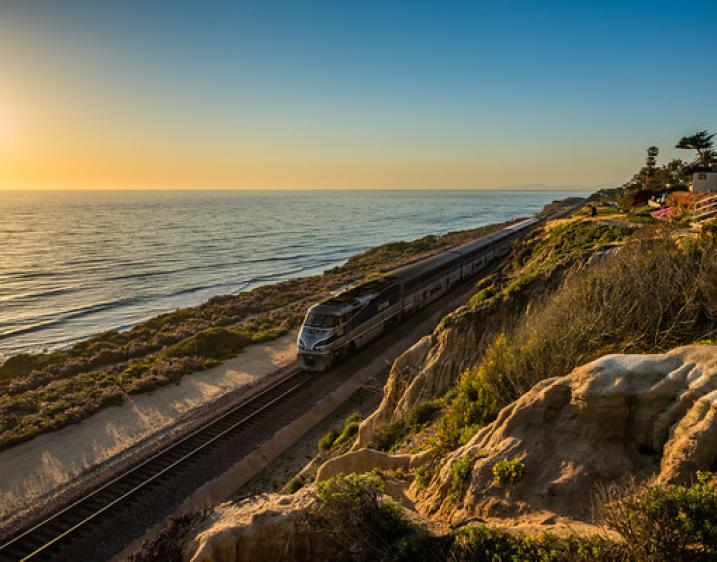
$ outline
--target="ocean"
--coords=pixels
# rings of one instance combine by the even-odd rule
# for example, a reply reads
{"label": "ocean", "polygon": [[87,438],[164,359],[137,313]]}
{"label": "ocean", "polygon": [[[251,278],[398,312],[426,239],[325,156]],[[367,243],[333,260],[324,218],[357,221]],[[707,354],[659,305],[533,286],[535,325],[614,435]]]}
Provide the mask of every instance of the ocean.
{"label": "ocean", "polygon": [[127,329],[148,318],[179,307],[196,305],[215,295],[245,291],[262,284],[319,273],[346,261],[350,256],[382,243],[470,228],[532,214],[554,199],[586,193],[577,191],[492,191],[183,191],[0,191],[0,361],[13,354],[64,347],[106,329]]}

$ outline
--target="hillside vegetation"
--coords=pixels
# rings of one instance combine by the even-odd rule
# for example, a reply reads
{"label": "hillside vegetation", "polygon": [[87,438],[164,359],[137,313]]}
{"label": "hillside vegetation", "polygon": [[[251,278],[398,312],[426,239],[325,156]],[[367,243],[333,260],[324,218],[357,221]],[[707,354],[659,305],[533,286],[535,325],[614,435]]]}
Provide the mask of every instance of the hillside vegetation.
{"label": "hillside vegetation", "polygon": [[678,241],[671,238],[642,239],[626,246],[606,260],[591,267],[570,272],[553,295],[534,303],[530,313],[518,321],[509,334],[500,333],[488,349],[482,362],[462,375],[455,390],[446,399],[447,406],[438,435],[439,447],[453,448],[464,442],[481,426],[494,419],[501,408],[521,395],[542,379],[567,373],[576,367],[609,353],[649,353],[663,351],[682,345],[712,338],[717,331],[717,254],[714,239],[708,236],[700,239]]}

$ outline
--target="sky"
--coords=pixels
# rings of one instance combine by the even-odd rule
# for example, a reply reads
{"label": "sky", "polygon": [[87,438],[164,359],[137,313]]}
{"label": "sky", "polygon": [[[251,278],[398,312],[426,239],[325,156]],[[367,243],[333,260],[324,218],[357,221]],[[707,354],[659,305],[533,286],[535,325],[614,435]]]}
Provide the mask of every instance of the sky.
{"label": "sky", "polygon": [[3,0],[0,4],[0,189],[153,189],[157,188],[316,189],[474,189],[522,186],[599,187],[623,184],[640,165],[647,145],[660,146],[662,160],[693,155],[672,148],[681,136],[703,129],[717,131],[717,79],[713,31],[717,8],[715,0],[631,1],[371,1],[139,1]]}

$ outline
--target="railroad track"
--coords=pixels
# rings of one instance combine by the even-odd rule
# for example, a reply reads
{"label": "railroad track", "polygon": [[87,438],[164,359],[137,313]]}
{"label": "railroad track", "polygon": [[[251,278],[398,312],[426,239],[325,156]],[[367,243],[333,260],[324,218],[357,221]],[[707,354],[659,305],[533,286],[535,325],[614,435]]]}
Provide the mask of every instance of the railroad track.
{"label": "railroad track", "polygon": [[93,527],[134,502],[143,494],[151,493],[153,487],[177,474],[229,436],[234,436],[259,418],[274,410],[301,387],[316,378],[314,374],[293,367],[285,376],[215,419],[208,422],[122,474],[32,527],[20,533],[0,547],[0,561],[51,560],[63,559],[63,551],[76,540],[91,531]]}

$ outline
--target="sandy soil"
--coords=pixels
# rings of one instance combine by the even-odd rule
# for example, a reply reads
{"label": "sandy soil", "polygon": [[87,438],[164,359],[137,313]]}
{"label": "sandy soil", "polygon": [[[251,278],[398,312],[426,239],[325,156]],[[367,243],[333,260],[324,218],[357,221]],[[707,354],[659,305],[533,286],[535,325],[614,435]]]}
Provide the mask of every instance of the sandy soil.
{"label": "sandy soil", "polygon": [[160,388],[150,393],[130,397],[123,405],[105,409],[79,424],[40,436],[30,441],[0,452],[0,519],[31,505],[40,497],[55,492],[90,468],[115,457],[133,445],[159,431],[171,427],[192,411],[228,393],[251,385],[290,362],[295,356],[296,331],[274,341],[249,347],[237,357],[213,368],[183,377],[179,384]]}

